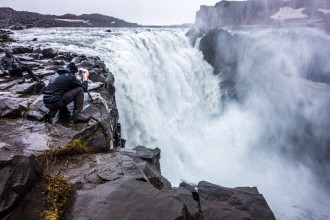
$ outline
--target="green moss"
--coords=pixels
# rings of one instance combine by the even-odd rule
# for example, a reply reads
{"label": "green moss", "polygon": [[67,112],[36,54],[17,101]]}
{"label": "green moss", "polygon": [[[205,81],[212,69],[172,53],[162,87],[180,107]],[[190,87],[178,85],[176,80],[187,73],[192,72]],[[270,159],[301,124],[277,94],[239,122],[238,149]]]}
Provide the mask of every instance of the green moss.
{"label": "green moss", "polygon": [[[42,213],[42,218],[45,220],[57,220],[61,218],[61,216],[70,196],[73,192],[74,188],[64,176],[59,174],[53,175],[49,174],[52,167],[56,164],[57,160],[61,158],[66,157],[73,155],[89,153],[91,152],[90,148],[87,146],[87,142],[83,140],[78,139],[74,139],[66,145],[59,148],[55,150],[51,150],[45,151],[40,155],[39,159],[39,163],[44,173],[43,177],[46,183],[45,189],[47,197],[45,198],[47,205],[48,203],[49,208]],[[64,166],[60,168],[63,170],[67,168],[64,164]]]}
{"label": "green moss", "polygon": [[87,146],[87,142],[83,140],[79,139],[75,139],[71,141],[67,144],[68,145],[63,146],[58,149],[54,151],[54,154],[57,156],[70,155],[82,154],[91,152],[91,149]]}
{"label": "green moss", "polygon": [[46,187],[47,198],[47,202],[49,205],[49,209],[44,212],[44,219],[47,220],[56,220],[60,219],[61,216],[70,196],[73,191],[73,188],[67,179],[61,175],[58,175],[60,174],[52,176],[48,175],[45,177],[47,182]]}

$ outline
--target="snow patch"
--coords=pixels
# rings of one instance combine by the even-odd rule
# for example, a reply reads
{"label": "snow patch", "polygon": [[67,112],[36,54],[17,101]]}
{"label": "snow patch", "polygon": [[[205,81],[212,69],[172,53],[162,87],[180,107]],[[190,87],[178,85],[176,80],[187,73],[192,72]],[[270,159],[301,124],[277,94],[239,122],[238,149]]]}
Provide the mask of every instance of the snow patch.
{"label": "snow patch", "polygon": [[89,23],[89,20],[74,19],[56,19],[55,17],[55,20],[63,21],[77,23]]}
{"label": "snow patch", "polygon": [[282,7],[277,13],[270,17],[273,19],[283,20],[288,19],[299,19],[308,18],[308,15],[302,12],[305,8],[294,9],[290,7]]}
{"label": "snow patch", "polygon": [[115,21],[110,22],[113,24],[114,24],[117,22]]}

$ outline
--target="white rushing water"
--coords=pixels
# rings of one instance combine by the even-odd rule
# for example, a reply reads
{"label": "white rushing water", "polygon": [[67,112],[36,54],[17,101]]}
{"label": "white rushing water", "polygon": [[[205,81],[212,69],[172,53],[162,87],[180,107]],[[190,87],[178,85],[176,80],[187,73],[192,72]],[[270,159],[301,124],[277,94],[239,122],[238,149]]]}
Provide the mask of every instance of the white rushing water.
{"label": "white rushing water", "polygon": [[[176,186],[182,181],[196,184],[202,179],[225,187],[256,186],[266,199],[278,219],[330,219],[330,201],[329,190],[320,184],[315,172],[317,165],[316,159],[308,156],[315,151],[316,155],[326,153],[329,120],[330,92],[328,84],[321,83],[324,77],[310,76],[310,72],[321,70],[325,73],[330,73],[330,63],[326,58],[330,53],[330,37],[323,32],[311,29],[242,31],[237,33],[243,38],[240,45],[239,62],[237,70],[236,89],[241,98],[240,102],[233,101],[227,105],[224,111],[220,98],[224,91],[219,88],[220,77],[213,75],[213,68],[204,60],[201,52],[190,46],[185,36],[186,30],[178,29],[113,29],[111,33],[107,33],[102,29],[70,29],[33,29],[17,32],[18,39],[29,44],[48,43],[50,47],[57,48],[61,50],[100,56],[115,76],[116,95],[123,135],[129,148],[139,145],[150,147],[158,147],[162,150],[161,157],[162,174]],[[329,177],[329,161],[320,165],[318,177],[324,175],[325,180]],[[318,68],[308,66],[317,57]],[[296,155],[301,144],[304,148],[300,156]],[[39,38],[37,42],[29,42],[35,37]],[[308,36],[311,40],[306,40],[302,36]],[[311,142],[306,134],[313,137]],[[324,169],[323,164],[328,164]]]}

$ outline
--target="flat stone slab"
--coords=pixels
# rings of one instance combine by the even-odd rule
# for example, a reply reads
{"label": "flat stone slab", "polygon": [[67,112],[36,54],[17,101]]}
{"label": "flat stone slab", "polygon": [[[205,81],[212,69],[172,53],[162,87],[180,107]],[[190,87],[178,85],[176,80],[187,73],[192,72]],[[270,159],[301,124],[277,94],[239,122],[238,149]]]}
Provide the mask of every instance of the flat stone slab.
{"label": "flat stone slab", "polygon": [[124,219],[128,220],[147,219],[167,220],[172,219],[183,219],[184,208],[184,204],[174,199],[167,196],[147,182],[144,182],[133,179],[124,179],[105,183],[91,190],[78,190],[75,195],[71,210],[69,211],[64,219],[80,219],[98,220],[111,219]]}

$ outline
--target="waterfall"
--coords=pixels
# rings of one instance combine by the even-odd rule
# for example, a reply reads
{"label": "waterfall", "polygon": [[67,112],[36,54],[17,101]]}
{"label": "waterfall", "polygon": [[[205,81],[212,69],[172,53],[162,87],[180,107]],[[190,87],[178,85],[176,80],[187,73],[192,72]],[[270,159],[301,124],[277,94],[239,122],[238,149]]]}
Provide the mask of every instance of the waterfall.
{"label": "waterfall", "polygon": [[[237,31],[234,33],[242,37],[237,70],[236,85],[239,100],[230,102],[223,112],[221,100],[222,89],[219,85],[222,75],[213,75],[213,68],[204,60],[201,52],[196,48],[190,46],[183,29],[114,29],[110,34],[101,29],[68,28],[60,29],[33,29],[21,31],[19,37],[22,43],[38,36],[38,43],[48,43],[51,47],[66,51],[73,51],[90,55],[100,56],[115,76],[116,95],[123,135],[129,149],[138,145],[150,147],[158,147],[162,150],[161,157],[162,174],[176,187],[182,180],[194,184],[202,179],[225,187],[256,186],[266,199],[278,219],[328,219],[330,215],[330,198],[329,193],[316,176],[324,175],[324,179],[329,178],[328,167],[317,166],[315,159],[319,154],[326,153],[329,122],[329,86],[324,82],[329,72],[329,62],[323,57],[328,57],[330,41],[328,35],[322,32],[304,28],[292,30]],[[302,155],[296,155],[298,149],[292,149],[302,146]],[[316,175],[314,167],[321,169]]]}

